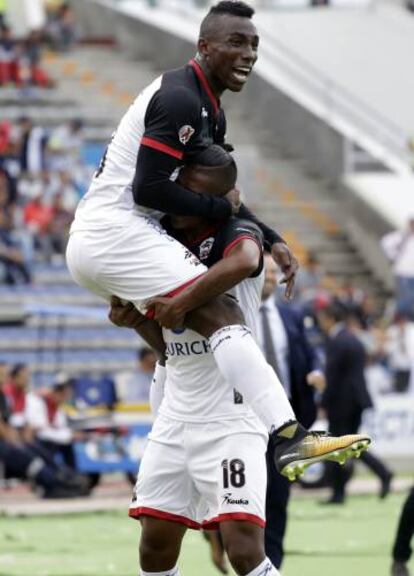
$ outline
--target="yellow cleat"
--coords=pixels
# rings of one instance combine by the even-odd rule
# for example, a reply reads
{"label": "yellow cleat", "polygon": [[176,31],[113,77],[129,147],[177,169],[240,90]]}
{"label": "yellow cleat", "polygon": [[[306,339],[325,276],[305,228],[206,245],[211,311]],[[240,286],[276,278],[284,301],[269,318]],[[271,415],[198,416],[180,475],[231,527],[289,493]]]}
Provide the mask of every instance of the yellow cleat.
{"label": "yellow cleat", "polygon": [[302,475],[309,466],[314,463],[326,460],[337,462],[343,466],[349,458],[360,457],[361,453],[367,450],[371,440],[368,436],[359,434],[348,435],[336,437],[323,432],[309,432],[299,426],[291,439],[279,435],[273,439],[275,448],[274,457],[277,470],[291,481],[295,480]]}

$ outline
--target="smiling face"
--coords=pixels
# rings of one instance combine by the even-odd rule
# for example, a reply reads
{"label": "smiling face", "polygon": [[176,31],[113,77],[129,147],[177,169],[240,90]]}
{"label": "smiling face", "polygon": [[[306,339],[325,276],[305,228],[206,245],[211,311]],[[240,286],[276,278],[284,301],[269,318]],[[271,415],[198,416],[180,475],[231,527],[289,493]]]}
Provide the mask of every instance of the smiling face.
{"label": "smiling face", "polygon": [[198,44],[198,50],[205,73],[216,95],[220,96],[225,89],[235,92],[241,91],[249,76],[258,57],[259,38],[256,28],[250,19],[228,14],[220,14],[215,17],[207,28],[201,32]]}

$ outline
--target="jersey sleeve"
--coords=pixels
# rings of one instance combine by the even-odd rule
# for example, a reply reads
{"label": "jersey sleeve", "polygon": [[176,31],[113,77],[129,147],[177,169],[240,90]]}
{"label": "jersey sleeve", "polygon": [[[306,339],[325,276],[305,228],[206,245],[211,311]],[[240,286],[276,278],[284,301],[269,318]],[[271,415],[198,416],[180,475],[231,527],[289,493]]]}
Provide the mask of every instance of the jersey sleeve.
{"label": "jersey sleeve", "polygon": [[271,248],[274,243],[281,242],[285,243],[284,239],[274,230],[269,227],[258,219],[243,203],[239,210],[238,214],[240,218],[247,219],[252,223],[258,226],[261,231],[263,235],[265,249],[270,252]]}
{"label": "jersey sleeve", "polygon": [[145,129],[141,144],[166,153],[181,161],[187,153],[193,153],[202,148],[201,131],[201,115],[198,101],[191,92],[183,87],[162,88],[155,94],[150,103],[145,118]]}
{"label": "jersey sleeve", "polygon": [[263,235],[259,227],[251,221],[232,218],[225,225],[221,231],[219,245],[222,252],[222,257],[225,257],[237,244],[246,239],[253,240],[258,246],[261,254],[259,268],[252,274],[253,278],[261,273],[263,266],[263,240],[264,242]]}

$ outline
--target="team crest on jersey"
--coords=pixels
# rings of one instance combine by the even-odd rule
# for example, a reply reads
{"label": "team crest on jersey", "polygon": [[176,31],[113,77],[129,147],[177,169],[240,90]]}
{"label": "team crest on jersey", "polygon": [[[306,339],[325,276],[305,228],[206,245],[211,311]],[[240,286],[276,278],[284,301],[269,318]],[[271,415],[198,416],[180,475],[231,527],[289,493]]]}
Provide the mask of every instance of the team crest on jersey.
{"label": "team crest on jersey", "polygon": [[188,143],[195,131],[193,127],[189,125],[185,125],[180,128],[178,133],[180,142],[184,145]]}
{"label": "team crest on jersey", "polygon": [[208,258],[212,249],[215,240],[214,237],[209,237],[200,244],[199,249],[199,256],[200,260],[204,260]]}

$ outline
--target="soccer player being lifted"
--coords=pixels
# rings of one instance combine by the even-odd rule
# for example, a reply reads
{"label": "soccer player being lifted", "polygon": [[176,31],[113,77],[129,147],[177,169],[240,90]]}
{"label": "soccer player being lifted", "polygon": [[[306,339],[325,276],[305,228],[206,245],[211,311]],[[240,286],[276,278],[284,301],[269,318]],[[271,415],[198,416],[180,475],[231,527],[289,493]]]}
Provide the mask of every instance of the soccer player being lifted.
{"label": "soccer player being lifted", "polygon": [[[178,576],[177,562],[186,528],[220,529],[230,561],[237,574],[252,576],[275,576],[279,573],[264,553],[265,504],[267,475],[265,454],[268,440],[267,430],[246,403],[238,389],[231,389],[220,374],[207,340],[191,329],[163,329],[159,352],[167,357],[165,374],[159,367],[151,387],[152,410],[157,416],[142,460],[129,516],[141,520],[140,560],[142,576]],[[196,217],[168,216],[161,221],[171,235],[178,239],[209,267],[215,265],[220,277],[231,278],[232,294],[244,311],[247,326],[253,330],[260,303],[263,283],[263,257],[262,234],[254,223],[236,218],[229,219],[222,225]],[[218,146],[211,146],[195,158],[195,165],[185,167],[180,173],[179,182],[194,190],[220,192],[235,184],[236,168],[230,155]],[[139,314],[135,307],[114,302],[110,318],[119,325],[140,326]],[[337,451],[337,458],[349,451],[362,449],[369,441],[366,437],[354,435],[333,440],[341,443],[342,449]],[[153,321],[154,331],[159,331],[158,325]]]}
{"label": "soccer player being lifted", "polygon": [[150,300],[160,296],[174,297],[170,303],[162,299],[156,303],[156,318],[167,327],[184,325],[208,339],[215,361],[229,389],[237,389],[265,426],[273,442],[275,463],[283,473],[293,478],[302,471],[301,458],[291,459],[292,454],[310,453],[316,460],[336,451],[339,445],[333,438],[316,438],[298,423],[279,379],[266,362],[259,348],[246,328],[242,310],[225,293],[229,286],[229,279],[217,274],[215,267],[209,269],[180,243],[166,233],[159,223],[160,213],[202,217],[221,225],[237,211],[238,216],[257,223],[263,234],[267,245],[283,272],[288,294],[293,286],[297,263],[287,246],[278,235],[256,219],[231,193],[226,197],[197,194],[175,180],[177,169],[212,143],[224,144],[225,118],[218,99],[226,89],[237,92],[243,88],[257,59],[259,37],[251,19],[254,12],[246,3],[223,1],[211,9],[201,24],[197,56],[186,66],[163,74],[140,93],[120,122],[88,191],[80,202],[72,225],[67,251],[68,267],[75,281],[109,301],[113,295],[132,303],[140,312],[147,313]]}

